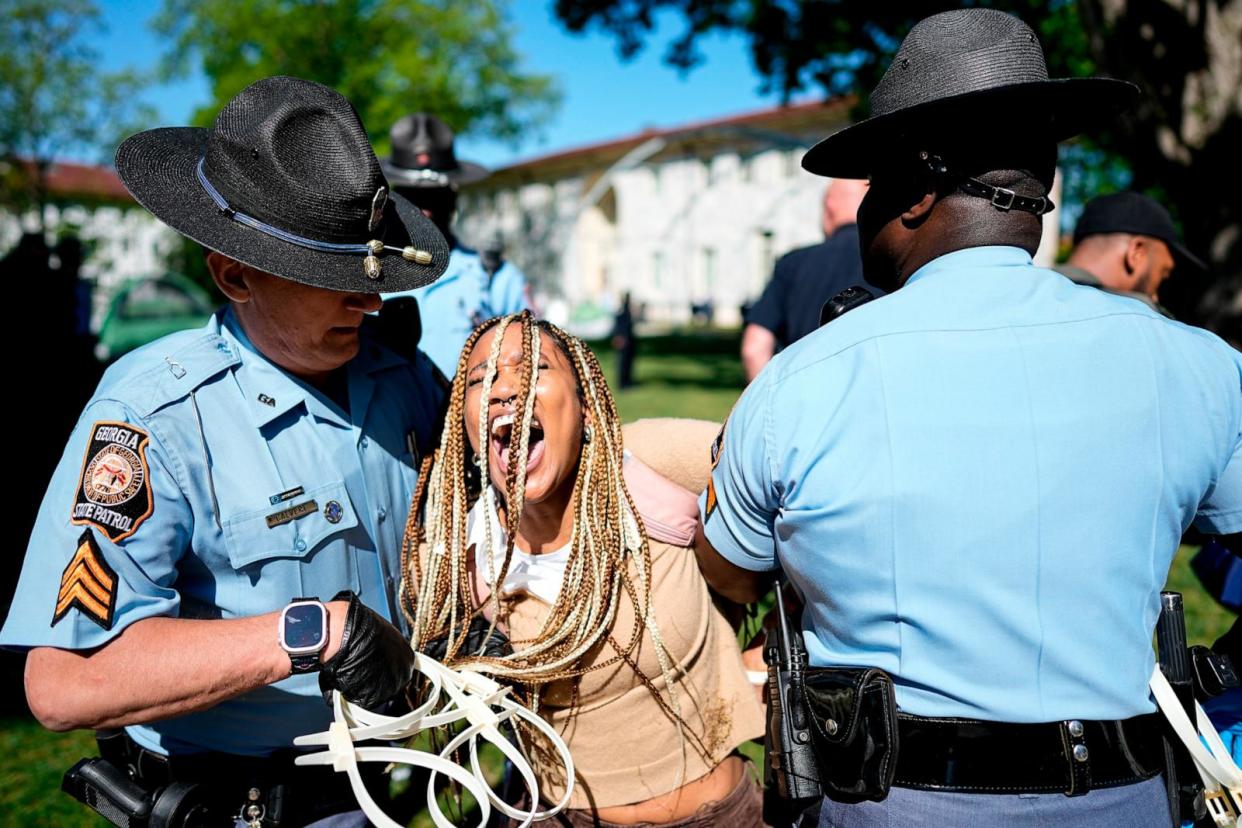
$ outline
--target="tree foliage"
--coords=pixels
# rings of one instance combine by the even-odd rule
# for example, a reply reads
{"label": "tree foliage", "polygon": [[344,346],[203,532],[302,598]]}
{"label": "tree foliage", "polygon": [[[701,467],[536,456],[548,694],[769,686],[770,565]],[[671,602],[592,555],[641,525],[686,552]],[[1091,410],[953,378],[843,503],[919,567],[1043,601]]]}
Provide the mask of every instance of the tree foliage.
{"label": "tree foliage", "polygon": [[148,79],[134,71],[107,73],[98,71],[100,56],[89,37],[103,29],[99,11],[91,0],[0,0],[0,204],[20,210],[44,203],[43,174],[50,160],[72,154],[92,155],[101,147],[115,147],[116,139],[150,117],[150,109],[141,104],[137,95]]}
{"label": "tree foliage", "polygon": [[[684,21],[684,29],[669,45],[663,59],[686,71],[703,61],[695,45],[699,37],[713,31],[735,32],[749,39],[754,63],[766,90],[788,97],[799,90],[819,88],[832,95],[859,94],[859,114],[865,114],[867,94],[887,66],[900,41],[916,21],[936,12],[965,5],[985,5],[1016,13],[1036,30],[1044,46],[1052,76],[1109,75],[1135,82],[1143,91],[1142,103],[1106,133],[1091,137],[1090,144],[1131,169],[1134,187],[1157,194],[1181,222],[1188,245],[1213,261],[1215,281],[1180,278],[1169,283],[1168,304],[1180,314],[1221,328],[1238,318],[1242,279],[1242,169],[1236,150],[1242,143],[1242,0],[980,0],[961,2],[925,0],[555,0],[556,15],[571,32],[597,28],[614,35],[623,58],[642,50],[662,14],[675,14]],[[1020,112],[1010,114],[1015,128],[1022,122]]]}
{"label": "tree foliage", "polygon": [[465,3],[448,0],[339,0],[327,3],[316,0],[165,0],[154,27],[174,44],[163,65],[165,76],[177,76],[197,62],[210,84],[212,100],[196,111],[195,123],[208,126],[221,107],[246,85],[262,77],[283,74],[314,80],[336,88],[354,104],[376,143],[384,146],[390,124],[411,111],[432,111],[455,128],[512,140],[545,122],[560,99],[551,77],[525,72],[512,43],[512,30],[500,0],[475,0]]}

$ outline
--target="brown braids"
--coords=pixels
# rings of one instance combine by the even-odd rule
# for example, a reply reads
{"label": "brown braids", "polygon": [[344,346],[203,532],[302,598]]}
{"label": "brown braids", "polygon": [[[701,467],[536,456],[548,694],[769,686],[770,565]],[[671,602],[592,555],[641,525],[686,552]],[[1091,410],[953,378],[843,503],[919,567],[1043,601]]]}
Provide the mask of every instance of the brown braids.
{"label": "brown braids", "polygon": [[[623,460],[620,418],[597,359],[584,342],[525,312],[485,322],[470,335],[459,358],[439,447],[424,464],[406,528],[403,552],[402,607],[410,624],[414,647],[444,636],[449,640],[444,662],[507,679],[527,688],[535,706],[543,685],[623,661],[635,666],[629,657],[646,630],[652,636],[675,713],[679,706],[673,693],[672,664],[652,615],[650,549],[622,475]],[[570,507],[574,513],[574,529],[561,590],[538,634],[529,642],[515,642],[515,652],[505,657],[487,657],[463,651],[470,620],[482,611],[471,590],[465,516],[479,496],[492,499],[487,472],[487,404],[505,329],[510,325],[521,325],[523,358],[504,492],[506,535],[503,554],[487,528],[488,550],[474,550],[477,563],[493,552],[501,564],[495,583],[502,584],[510,564],[525,494],[525,468],[529,447],[539,356],[550,340],[563,351],[577,377],[584,413],[593,423],[594,438],[583,442]],[[496,330],[486,368],[479,422],[465,423],[465,402],[469,356],[485,333]],[[636,609],[634,636],[608,661],[586,667],[584,659],[598,643],[608,640],[622,596]],[[479,467],[482,493],[468,485],[469,446],[466,427],[481,429],[479,458],[472,460]],[[489,600],[498,608],[500,589],[495,587]],[[428,549],[421,561],[418,549],[424,542]]]}

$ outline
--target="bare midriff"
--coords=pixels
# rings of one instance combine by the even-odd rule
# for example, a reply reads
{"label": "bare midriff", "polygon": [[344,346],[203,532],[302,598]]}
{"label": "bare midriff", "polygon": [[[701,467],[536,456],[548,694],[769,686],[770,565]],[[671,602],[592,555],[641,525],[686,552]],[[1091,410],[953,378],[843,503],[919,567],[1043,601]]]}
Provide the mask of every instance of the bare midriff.
{"label": "bare midriff", "polygon": [[658,824],[672,822],[692,816],[705,805],[722,800],[732,793],[745,772],[745,763],[740,756],[730,756],[704,776],[665,794],[641,802],[597,809],[596,814],[600,821],[621,824],[653,823]]}

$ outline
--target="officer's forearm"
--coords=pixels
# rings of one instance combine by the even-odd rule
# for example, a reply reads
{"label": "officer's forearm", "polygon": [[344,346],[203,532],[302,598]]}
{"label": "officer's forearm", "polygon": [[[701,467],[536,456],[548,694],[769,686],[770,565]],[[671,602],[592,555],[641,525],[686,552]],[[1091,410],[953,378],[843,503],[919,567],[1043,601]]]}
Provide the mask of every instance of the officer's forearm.
{"label": "officer's forearm", "polygon": [[771,581],[771,574],[752,571],[737,566],[726,559],[717,552],[705,536],[701,521],[696,530],[694,548],[700,569],[707,583],[719,594],[739,604],[748,604],[757,601],[769,588]]}
{"label": "officer's forearm", "polygon": [[[28,655],[25,678],[27,699],[33,713],[46,728],[59,731],[83,728],[96,729],[151,722],[206,709],[221,702],[289,676],[290,659],[277,642],[278,612],[241,619],[204,620],[157,617],[136,621],[109,643],[93,651],[74,651],[45,647],[33,649]],[[329,644],[323,658],[333,655],[340,644],[340,629],[345,617],[344,602],[329,604]]]}

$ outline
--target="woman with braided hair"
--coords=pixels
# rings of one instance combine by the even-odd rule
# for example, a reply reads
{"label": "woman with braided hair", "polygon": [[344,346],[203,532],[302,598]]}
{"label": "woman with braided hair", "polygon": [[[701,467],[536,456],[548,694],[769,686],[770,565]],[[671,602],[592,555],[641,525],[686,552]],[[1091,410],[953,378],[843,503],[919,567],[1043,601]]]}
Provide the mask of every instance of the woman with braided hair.
{"label": "woman with braided hair", "polygon": [[[459,360],[439,448],[425,463],[407,525],[402,600],[416,649],[436,646],[436,656],[452,667],[468,667],[513,685],[523,700],[559,730],[575,760],[575,781],[569,809],[543,825],[762,826],[760,793],[736,748],[763,731],[762,712],[746,677],[734,631],[714,604],[691,550],[697,507],[692,493],[661,477],[623,449],[620,420],[597,360],[582,341],[525,313],[484,322],[466,342]],[[542,747],[523,732],[543,799],[553,803],[563,795],[567,781],[556,761],[541,761]],[[502,650],[484,643],[495,641],[494,627],[511,643]]]}

